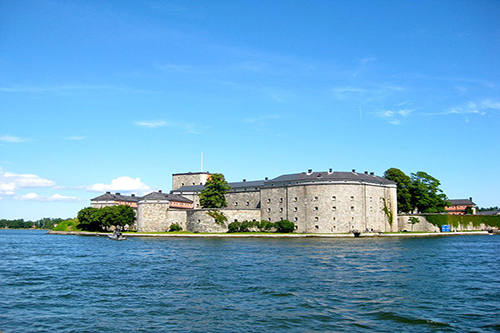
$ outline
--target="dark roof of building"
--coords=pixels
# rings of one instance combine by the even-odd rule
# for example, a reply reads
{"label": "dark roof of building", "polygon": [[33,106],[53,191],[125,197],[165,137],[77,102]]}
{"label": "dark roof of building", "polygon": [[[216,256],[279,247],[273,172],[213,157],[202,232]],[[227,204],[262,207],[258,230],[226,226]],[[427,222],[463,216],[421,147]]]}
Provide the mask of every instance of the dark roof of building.
{"label": "dark roof of building", "polygon": [[202,174],[211,175],[209,172],[188,172],[184,173],[177,173],[172,175],[198,175]]}
{"label": "dark roof of building", "polygon": [[388,184],[396,184],[396,183],[385,178],[377,176],[372,173],[364,172],[366,173],[356,173],[355,171],[349,172],[314,172],[306,172],[291,174],[283,175],[268,181],[268,183],[291,182],[299,182],[320,181],[324,180],[339,181],[355,181],[375,183]]}
{"label": "dark roof of building", "polygon": [[192,203],[193,201],[186,198],[178,194],[162,193],[164,192],[159,191],[157,192],[153,192],[146,195],[141,198],[141,200],[164,200],[182,202]]}
{"label": "dark roof of building", "polygon": [[450,206],[465,205],[470,205],[475,206],[475,204],[471,199],[449,199],[445,201],[448,201],[450,204]]}
{"label": "dark roof of building", "polygon": [[238,182],[228,183],[231,187],[232,189],[249,188],[259,188],[263,186],[264,186],[265,182],[264,180],[261,180],[257,181],[246,181]]}
{"label": "dark roof of building", "polygon": [[[249,181],[235,182],[229,183],[227,184],[231,187],[230,191],[233,190],[237,190],[247,188],[258,188],[258,189],[264,186],[265,181],[261,180],[259,181]],[[171,193],[186,192],[199,192],[205,188],[205,186],[203,185],[187,185],[189,186],[184,186],[178,189],[171,191]]]}
{"label": "dark roof of building", "polygon": [[495,210],[481,211],[477,212],[478,215],[500,215],[500,208],[499,210]]}
{"label": "dark roof of building", "polygon": [[106,193],[95,198],[91,199],[91,201],[122,201],[135,202],[139,201],[140,197],[133,195],[123,195],[119,193],[111,194],[113,193],[107,192]]}
{"label": "dark roof of building", "polygon": [[[330,172],[306,172],[282,175],[270,180],[247,181],[228,183],[231,187],[231,189],[236,190],[248,188],[260,188],[273,185],[277,183],[303,182],[320,181],[351,181],[366,182],[380,184],[390,184],[395,185],[396,183],[385,178],[377,176],[372,173],[364,172],[366,173],[346,172]],[[188,186],[184,186],[170,193],[189,192],[198,192],[204,189],[205,185],[192,185]]]}

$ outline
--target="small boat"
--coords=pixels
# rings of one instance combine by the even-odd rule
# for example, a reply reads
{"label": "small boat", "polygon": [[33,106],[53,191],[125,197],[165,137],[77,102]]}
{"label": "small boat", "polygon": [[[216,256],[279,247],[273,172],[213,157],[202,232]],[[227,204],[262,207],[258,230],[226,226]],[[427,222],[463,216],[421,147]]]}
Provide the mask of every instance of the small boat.
{"label": "small boat", "polygon": [[125,240],[128,238],[123,235],[123,234],[119,232],[116,232],[110,235],[108,235],[109,238],[113,240],[122,241],[120,240]]}

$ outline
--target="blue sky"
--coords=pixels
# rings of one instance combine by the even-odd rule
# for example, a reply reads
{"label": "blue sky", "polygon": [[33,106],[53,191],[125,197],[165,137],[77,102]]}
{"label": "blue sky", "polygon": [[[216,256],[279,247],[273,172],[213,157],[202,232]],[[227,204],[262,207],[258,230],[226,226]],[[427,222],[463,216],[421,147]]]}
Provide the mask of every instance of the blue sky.
{"label": "blue sky", "polygon": [[72,217],[92,199],[105,191],[139,194],[158,189],[171,190],[171,174],[200,170],[200,153],[204,154],[204,171],[224,173],[228,181],[255,180],[308,170],[372,171],[379,175],[393,166],[408,174],[422,170],[439,179],[446,194],[452,199],[471,197],[481,207],[500,205],[499,145],[500,98],[500,2],[496,1],[135,1],[36,1],[2,1],[0,7],[0,218]]}

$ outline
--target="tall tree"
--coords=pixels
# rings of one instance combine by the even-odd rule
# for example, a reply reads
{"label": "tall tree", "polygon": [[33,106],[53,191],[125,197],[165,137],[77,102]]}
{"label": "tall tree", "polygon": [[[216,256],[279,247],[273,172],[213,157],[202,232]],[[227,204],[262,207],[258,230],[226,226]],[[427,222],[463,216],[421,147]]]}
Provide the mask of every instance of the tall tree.
{"label": "tall tree", "polygon": [[411,178],[399,169],[395,168],[391,168],[385,171],[384,176],[386,179],[391,180],[397,183],[397,192],[398,212],[410,213],[413,209],[411,199],[411,192],[412,182]]}
{"label": "tall tree", "polygon": [[227,183],[223,174],[215,173],[208,179],[205,185],[205,189],[202,190],[200,194],[200,205],[204,208],[223,208],[227,206],[227,202],[225,196],[225,194],[229,191],[230,187]]}
{"label": "tall tree", "polygon": [[446,196],[440,188],[439,189],[440,184],[439,180],[422,171],[419,172],[411,174],[412,184],[410,192],[412,197],[412,206],[420,213],[432,213],[443,212],[445,211],[444,207],[447,205]]}

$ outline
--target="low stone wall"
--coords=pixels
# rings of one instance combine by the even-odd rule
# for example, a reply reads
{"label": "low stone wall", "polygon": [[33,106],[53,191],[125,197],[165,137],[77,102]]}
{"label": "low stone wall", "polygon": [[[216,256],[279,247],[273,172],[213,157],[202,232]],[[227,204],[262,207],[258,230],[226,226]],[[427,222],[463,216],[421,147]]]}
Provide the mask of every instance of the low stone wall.
{"label": "low stone wall", "polygon": [[229,223],[236,221],[240,222],[246,220],[251,221],[253,220],[260,221],[261,217],[260,209],[218,209],[218,211],[222,213],[227,217],[227,221],[223,224],[217,224],[213,218],[207,214],[210,209],[196,209],[187,211],[187,221],[186,230],[194,232],[209,232],[214,233],[227,232]]}
{"label": "low stone wall", "polygon": [[[398,228],[400,232],[404,230],[408,231],[425,232],[440,232],[440,228],[428,222],[425,215],[398,215]],[[484,230],[488,230],[493,228],[482,223],[479,225],[474,226],[472,222],[468,222],[467,224],[462,224],[457,227],[450,226],[450,231],[465,231]],[[414,217],[418,219],[420,223],[417,223],[412,226],[410,222],[410,217]]]}
{"label": "low stone wall", "polygon": [[[432,224],[427,221],[424,216],[418,215],[398,215],[398,231],[402,231],[407,230],[405,231],[428,232],[440,232],[440,228],[439,228]],[[410,217],[418,218],[419,222],[412,225],[410,222]]]}

